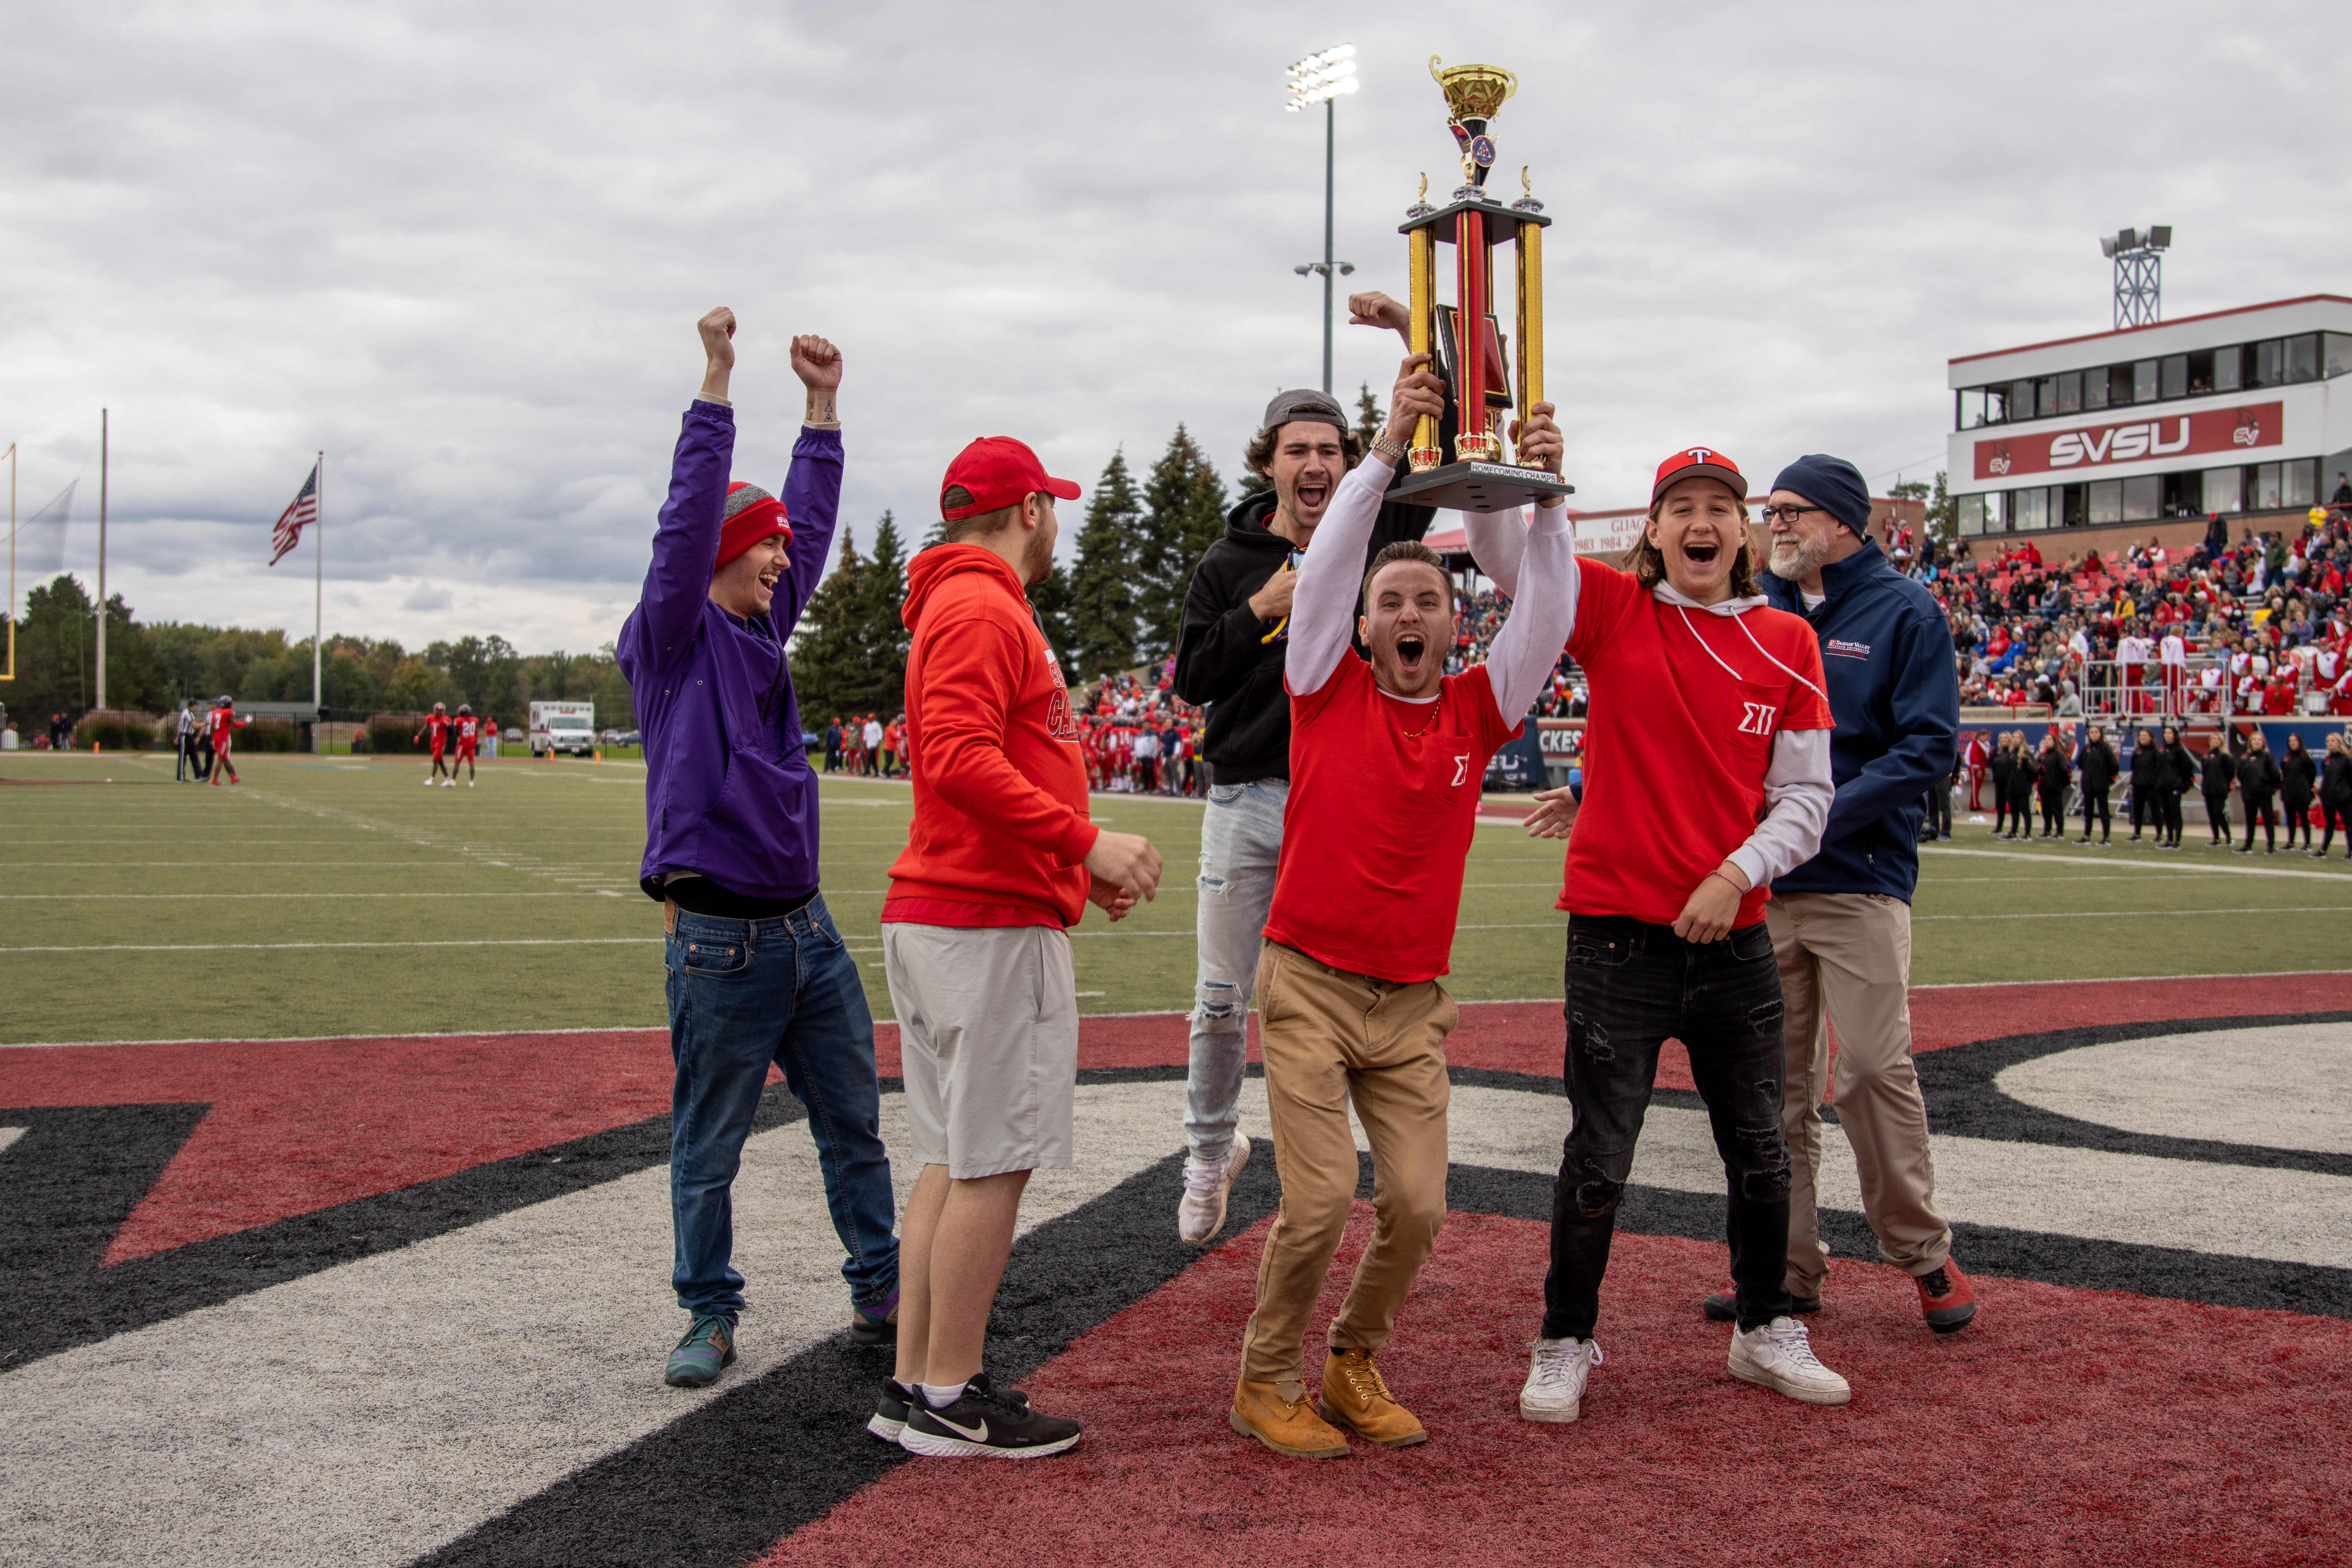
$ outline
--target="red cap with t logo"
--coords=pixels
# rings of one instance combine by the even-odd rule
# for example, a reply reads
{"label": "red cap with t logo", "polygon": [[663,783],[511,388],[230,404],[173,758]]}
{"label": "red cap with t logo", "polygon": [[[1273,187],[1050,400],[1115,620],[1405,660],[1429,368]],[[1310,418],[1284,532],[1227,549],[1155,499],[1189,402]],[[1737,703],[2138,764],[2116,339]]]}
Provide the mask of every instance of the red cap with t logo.
{"label": "red cap with t logo", "polygon": [[1696,447],[1677,451],[1664,461],[1657,469],[1653,493],[1653,505],[1673,484],[1693,478],[1713,479],[1726,485],[1744,502],[1748,491],[1745,477],[1730,458],[1716,449]]}
{"label": "red cap with t logo", "polygon": [[[1048,476],[1032,448],[1015,438],[998,437],[974,439],[950,464],[942,484],[941,518],[951,522],[1016,504],[1030,493],[1044,492],[1063,500],[1076,500],[1082,492],[1075,482]],[[950,505],[948,495],[960,487],[969,499],[961,504]]]}

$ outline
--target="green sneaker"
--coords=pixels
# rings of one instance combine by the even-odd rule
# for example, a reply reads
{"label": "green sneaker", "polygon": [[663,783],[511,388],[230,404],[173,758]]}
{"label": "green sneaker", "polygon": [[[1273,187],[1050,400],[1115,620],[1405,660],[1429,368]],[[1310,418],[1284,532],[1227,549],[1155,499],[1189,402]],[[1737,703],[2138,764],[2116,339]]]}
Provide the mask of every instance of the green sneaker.
{"label": "green sneaker", "polygon": [[723,1368],[735,1361],[734,1324],[716,1314],[697,1318],[687,1334],[669,1355],[664,1381],[673,1387],[705,1387],[716,1381]]}
{"label": "green sneaker", "polygon": [[899,1290],[895,1283],[886,1296],[867,1305],[860,1306],[854,1303],[848,1338],[854,1345],[869,1346],[896,1344]]}

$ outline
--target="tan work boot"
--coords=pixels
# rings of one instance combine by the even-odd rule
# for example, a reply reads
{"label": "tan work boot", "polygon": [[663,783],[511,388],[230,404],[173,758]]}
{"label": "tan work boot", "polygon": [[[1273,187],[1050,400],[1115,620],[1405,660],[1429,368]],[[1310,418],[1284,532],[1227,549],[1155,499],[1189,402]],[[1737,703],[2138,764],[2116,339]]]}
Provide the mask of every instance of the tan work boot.
{"label": "tan work boot", "polygon": [[1343,1435],[1319,1417],[1307,1402],[1304,1384],[1244,1381],[1238,1382],[1229,1419],[1234,1431],[1255,1437],[1272,1450],[1289,1457],[1325,1458],[1347,1457],[1349,1452]]}
{"label": "tan work boot", "polygon": [[1426,1442],[1428,1434],[1417,1418],[1394,1399],[1375,1364],[1372,1352],[1354,1348],[1330,1350],[1316,1409],[1327,1421],[1350,1428],[1371,1442],[1394,1448]]}

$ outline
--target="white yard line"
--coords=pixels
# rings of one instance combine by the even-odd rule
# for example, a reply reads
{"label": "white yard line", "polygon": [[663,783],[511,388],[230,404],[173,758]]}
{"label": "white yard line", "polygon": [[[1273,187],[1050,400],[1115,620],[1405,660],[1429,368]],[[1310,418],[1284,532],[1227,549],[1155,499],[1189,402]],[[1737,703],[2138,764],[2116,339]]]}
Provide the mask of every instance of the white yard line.
{"label": "white yard line", "polygon": [[[1921,846],[1921,855],[2032,861],[2042,865],[2095,866],[2103,869],[2158,871],[2176,874],[2189,868],[2179,862],[2142,862],[2095,857],[2095,851],[2077,856]],[[2336,872],[2215,864],[2194,867],[2200,873],[2320,879],[2352,883],[2352,875]]]}
{"label": "white yard line", "polygon": [[643,944],[661,940],[649,936],[620,938],[522,939],[232,943],[115,944],[0,947],[0,953],[35,952],[70,953],[128,952],[291,951],[320,949],[381,949]]}

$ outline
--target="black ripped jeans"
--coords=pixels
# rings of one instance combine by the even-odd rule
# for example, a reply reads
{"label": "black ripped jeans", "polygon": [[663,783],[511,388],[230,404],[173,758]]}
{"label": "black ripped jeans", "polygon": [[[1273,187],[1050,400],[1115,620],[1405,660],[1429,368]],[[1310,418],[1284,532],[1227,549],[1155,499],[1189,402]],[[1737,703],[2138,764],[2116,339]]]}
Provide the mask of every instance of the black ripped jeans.
{"label": "black ripped jeans", "polygon": [[1567,1033],[1564,1075],[1573,1118],[1555,1187],[1543,1337],[1589,1339],[1597,1320],[1599,1288],[1608,1264],[1614,1223],[1655,1077],[1660,1047],[1670,1037],[1684,1042],[1726,1173],[1728,1238],[1740,1329],[1753,1329],[1791,1310],[1786,1282],[1790,1176],[1783,1127],[1782,998],[1771,940],[1761,920],[1703,947],[1685,942],[1669,928],[1627,918],[1577,916],[1570,921],[1565,986]]}

